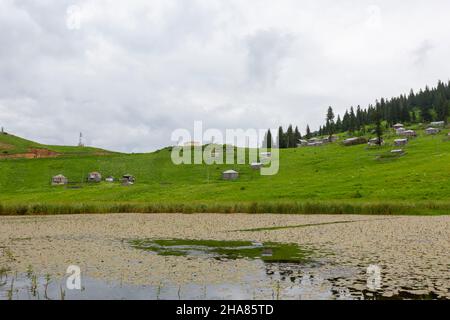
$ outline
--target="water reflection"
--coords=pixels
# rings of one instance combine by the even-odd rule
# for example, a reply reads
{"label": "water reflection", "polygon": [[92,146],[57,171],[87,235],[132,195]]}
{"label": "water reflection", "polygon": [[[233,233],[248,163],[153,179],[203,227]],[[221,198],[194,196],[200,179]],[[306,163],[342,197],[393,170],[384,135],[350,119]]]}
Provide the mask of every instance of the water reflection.
{"label": "water reflection", "polygon": [[[179,285],[167,282],[156,285],[128,285],[86,277],[82,278],[82,290],[67,290],[65,279],[53,279],[48,276],[39,277],[27,274],[4,274],[0,280],[0,300],[41,300],[48,299],[52,300],[117,299],[151,300],[166,299],[175,300],[184,299],[195,300],[210,299],[214,300],[229,299],[264,299],[268,300],[287,299],[303,300],[312,299],[340,299],[344,300],[363,299],[439,299],[437,295],[432,293],[419,296],[403,292],[391,297],[383,297],[382,291],[374,292],[367,289],[358,290],[340,285],[340,280],[357,279],[362,270],[353,268],[341,267],[331,267],[318,264],[303,265],[278,263],[264,263],[260,261],[254,261],[260,265],[259,272],[245,275],[238,283],[210,284],[189,284]],[[358,279],[354,281],[360,281],[361,288],[364,283]]]}

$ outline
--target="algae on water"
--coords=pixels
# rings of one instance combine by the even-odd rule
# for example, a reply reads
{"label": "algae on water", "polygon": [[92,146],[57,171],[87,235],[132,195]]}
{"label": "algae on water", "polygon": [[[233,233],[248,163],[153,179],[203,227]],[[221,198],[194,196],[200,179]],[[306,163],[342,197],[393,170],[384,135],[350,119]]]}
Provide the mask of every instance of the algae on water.
{"label": "algae on water", "polygon": [[131,245],[136,248],[154,252],[160,255],[179,256],[208,256],[217,259],[259,259],[265,262],[294,263],[307,262],[307,252],[295,244],[290,244],[270,242],[266,242],[262,243],[249,241],[233,241],[201,240],[171,239],[166,240],[144,239],[130,240]]}

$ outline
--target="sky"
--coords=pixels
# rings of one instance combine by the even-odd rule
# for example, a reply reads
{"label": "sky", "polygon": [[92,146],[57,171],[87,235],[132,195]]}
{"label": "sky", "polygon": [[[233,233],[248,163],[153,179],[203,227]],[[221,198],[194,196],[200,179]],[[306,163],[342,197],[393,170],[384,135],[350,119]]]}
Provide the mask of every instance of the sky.
{"label": "sky", "polygon": [[438,80],[448,81],[450,76],[450,29],[448,25],[449,1],[352,0],[276,0],[95,0],[0,0],[0,123],[8,132],[46,144],[76,145],[81,131],[87,145],[125,152],[147,152],[172,144],[171,133],[178,128],[193,130],[194,121],[203,121],[204,129],[263,129],[294,124],[304,133],[307,123],[313,130],[323,123],[328,106],[332,106],[336,113],[344,113],[347,107],[359,105],[365,107],[381,97],[390,97],[436,84]]}

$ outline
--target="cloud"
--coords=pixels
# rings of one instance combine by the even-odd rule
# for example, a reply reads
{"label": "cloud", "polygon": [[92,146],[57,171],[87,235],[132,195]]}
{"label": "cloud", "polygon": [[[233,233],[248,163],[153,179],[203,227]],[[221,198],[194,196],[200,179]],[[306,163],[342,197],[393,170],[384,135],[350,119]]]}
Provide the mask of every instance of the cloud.
{"label": "cloud", "polygon": [[281,34],[274,30],[260,30],[247,37],[248,55],[248,68],[249,78],[251,82],[262,86],[271,85],[275,85],[277,79],[279,75],[283,60],[285,58],[290,46],[292,42],[292,36]]}
{"label": "cloud", "polygon": [[434,45],[428,40],[424,40],[413,52],[414,58],[414,63],[417,65],[422,66],[425,64],[430,52],[430,51],[434,49]]}
{"label": "cloud", "polygon": [[13,133],[46,143],[75,145],[81,130],[88,144],[115,150],[135,152],[153,150],[170,144],[171,132],[178,128],[191,129],[195,120],[203,120],[206,128],[267,128],[292,123],[304,130],[308,122],[313,129],[322,124],[326,108],[331,104],[339,114],[351,105],[365,105],[382,96],[391,96],[436,83],[438,79],[447,80],[450,68],[446,62],[450,49],[442,40],[450,36],[446,17],[450,3],[438,0],[426,3],[415,1],[409,2],[407,11],[400,2],[382,0],[374,1],[330,0],[308,1],[281,0],[276,2],[265,0],[134,0],[125,2],[112,0],[68,0],[54,1],[2,0],[0,4],[0,124]]}

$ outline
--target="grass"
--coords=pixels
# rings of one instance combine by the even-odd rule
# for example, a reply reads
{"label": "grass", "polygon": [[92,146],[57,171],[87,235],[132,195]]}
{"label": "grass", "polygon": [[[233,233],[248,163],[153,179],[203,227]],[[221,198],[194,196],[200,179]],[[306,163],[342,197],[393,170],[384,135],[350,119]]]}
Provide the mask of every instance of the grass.
{"label": "grass", "polygon": [[[162,212],[201,213],[205,212],[222,213],[291,213],[320,214],[450,214],[450,142],[446,137],[448,130],[444,130],[440,135],[426,137],[421,130],[419,137],[413,139],[403,148],[407,153],[400,157],[385,157],[393,147],[394,134],[385,136],[386,146],[368,149],[366,145],[344,147],[339,143],[313,148],[285,149],[280,151],[280,172],[273,176],[262,176],[247,165],[172,165],[169,148],[146,154],[128,154],[87,152],[83,154],[75,153],[76,147],[67,147],[69,151],[61,157],[34,159],[0,159],[0,215],[108,213],[153,213]],[[117,183],[86,184],[84,180],[90,171],[100,171],[104,177],[109,176],[121,177],[125,173],[133,174],[136,178],[135,186],[124,187]],[[79,188],[54,187],[50,185],[51,176],[62,173]],[[241,174],[237,181],[223,181],[220,174],[226,169],[235,169]],[[5,135],[0,135],[0,143],[6,144]],[[27,144],[21,140],[18,149]]]}
{"label": "grass", "polygon": [[112,152],[97,148],[87,147],[67,146],[44,145],[32,141],[15,136],[11,134],[0,133],[0,155],[6,155],[23,154],[28,152],[32,149],[44,149],[48,150],[67,156],[71,155],[73,156],[82,155],[112,153]]}
{"label": "grass", "polygon": [[417,202],[413,203],[407,202],[358,202],[327,202],[323,201],[317,202],[262,202],[218,203],[114,203],[109,204],[101,203],[62,203],[40,204],[0,204],[0,215],[45,215],[78,214],[137,213],[183,213],[187,214],[198,213],[222,213],[226,214],[241,213],[257,214],[262,213],[297,214],[356,214],[389,215],[421,215],[448,214],[450,210],[450,204],[446,202]]}

